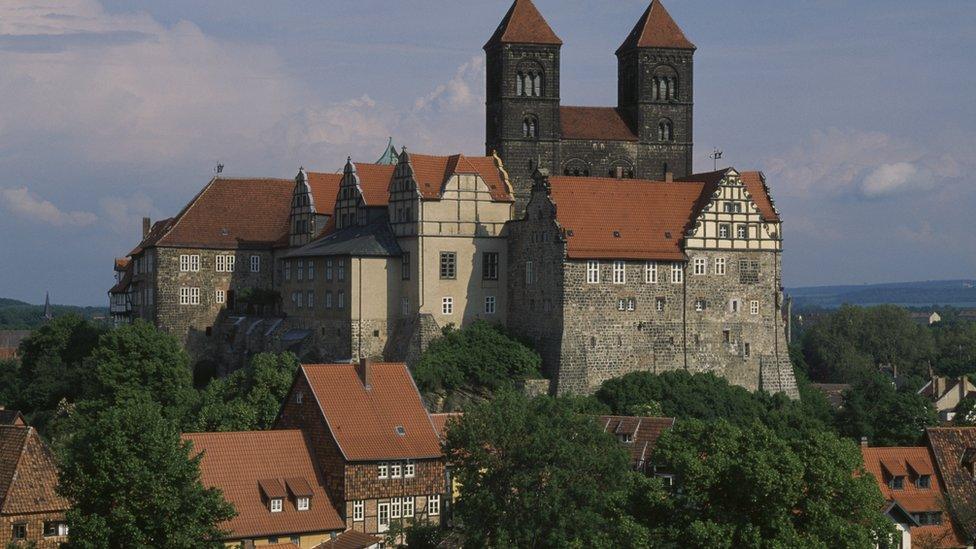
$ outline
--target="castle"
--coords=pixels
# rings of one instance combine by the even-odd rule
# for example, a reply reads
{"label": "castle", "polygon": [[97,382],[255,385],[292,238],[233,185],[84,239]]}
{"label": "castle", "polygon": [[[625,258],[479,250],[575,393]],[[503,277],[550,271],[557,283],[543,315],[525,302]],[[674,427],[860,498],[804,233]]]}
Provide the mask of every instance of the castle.
{"label": "castle", "polygon": [[412,363],[441,328],[486,318],[529,338],[542,357],[551,393],[591,393],[605,380],[633,371],[711,371],[749,389],[798,395],[786,346],[781,279],[782,223],[761,173],[728,168],[705,174],[691,174],[694,47],[658,0],[653,0],[618,50],[618,107],[563,107],[559,99],[560,40],[530,0],[516,0],[485,47],[487,59],[486,156],[432,156],[387,147],[378,163],[347,162],[341,174],[300,171],[294,179],[213,179],[177,216],[150,225],[146,219],[141,243],[116,265],[117,285],[111,290],[113,313],[119,321],[141,317],[180,337],[194,356],[215,359],[200,369],[236,363],[255,351],[289,349],[325,362],[373,356]]}

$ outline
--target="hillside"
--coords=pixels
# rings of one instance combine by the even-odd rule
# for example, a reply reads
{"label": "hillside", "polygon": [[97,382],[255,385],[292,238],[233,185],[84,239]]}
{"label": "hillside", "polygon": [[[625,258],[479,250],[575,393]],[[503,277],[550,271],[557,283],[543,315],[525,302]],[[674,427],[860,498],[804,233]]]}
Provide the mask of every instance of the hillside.
{"label": "hillside", "polygon": [[[43,324],[44,306],[31,304],[17,300],[6,298],[0,298],[0,330],[33,329]],[[52,305],[53,316],[61,316],[69,314],[73,314],[92,319],[103,319],[108,317],[108,309],[104,307],[82,307],[62,305]]]}
{"label": "hillside", "polygon": [[786,292],[794,298],[794,309],[815,307],[834,308],[844,304],[861,305],[892,304],[908,307],[924,307],[936,305],[947,305],[963,308],[976,307],[976,280],[947,280],[914,282],[789,288]]}

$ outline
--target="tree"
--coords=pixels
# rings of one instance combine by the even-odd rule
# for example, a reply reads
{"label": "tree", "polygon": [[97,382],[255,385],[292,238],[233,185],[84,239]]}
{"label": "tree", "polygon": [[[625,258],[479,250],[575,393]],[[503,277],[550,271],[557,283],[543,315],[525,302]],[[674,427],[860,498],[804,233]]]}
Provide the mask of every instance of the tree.
{"label": "tree", "polygon": [[892,381],[883,374],[868,375],[853,384],[844,396],[844,405],[837,416],[837,426],[840,433],[858,440],[865,436],[873,445],[886,446],[914,445],[918,443],[926,427],[937,425],[938,416],[931,402],[926,398],[910,390],[904,391],[896,390]]}
{"label": "tree", "polygon": [[421,391],[453,390],[466,386],[481,387],[491,390],[510,386],[513,382],[540,376],[541,358],[529,347],[508,335],[501,327],[484,321],[477,321],[459,331],[450,325],[444,329],[443,336],[432,341],[421,357],[414,371],[414,377]]}
{"label": "tree", "polygon": [[612,437],[602,432],[593,417],[578,414],[574,403],[551,397],[528,398],[513,392],[501,392],[494,400],[474,407],[452,426],[447,436],[446,451],[462,489],[454,510],[467,545],[475,547],[626,547],[647,545],[644,531],[623,512],[635,472],[630,469],[628,456]]}
{"label": "tree", "polygon": [[267,429],[271,427],[300,365],[296,356],[290,353],[277,354],[263,353],[254,356],[248,365],[226,377],[212,380],[202,393],[199,408],[190,428],[196,431],[222,431]]}
{"label": "tree", "polygon": [[646,498],[637,519],[649,528],[651,541],[660,546],[761,547],[869,547],[890,528],[881,511],[884,502],[873,478],[864,473],[860,454],[856,446],[829,433],[811,430],[789,441],[758,421],[747,427],[738,427],[724,420],[707,421],[687,420],[678,423],[660,438],[653,455],[655,462],[667,464],[676,476],[679,487],[666,498],[656,494]]}
{"label": "tree", "polygon": [[199,466],[200,456],[190,457],[191,447],[181,440],[177,423],[165,416],[161,406],[143,394],[135,394],[130,398],[108,407],[101,407],[102,403],[89,403],[81,407],[72,419],[75,429],[62,452],[59,490],[74,504],[67,516],[71,531],[72,548],[136,548],[169,547],[177,548],[222,547],[219,523],[235,516],[232,506],[224,501],[218,490],[204,487],[200,480]]}

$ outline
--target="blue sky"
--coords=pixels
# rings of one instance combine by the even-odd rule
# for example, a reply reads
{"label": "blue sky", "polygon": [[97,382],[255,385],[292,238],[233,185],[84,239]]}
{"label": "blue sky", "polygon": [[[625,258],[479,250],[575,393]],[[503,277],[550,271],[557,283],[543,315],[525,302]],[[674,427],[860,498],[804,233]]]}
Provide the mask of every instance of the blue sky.
{"label": "blue sky", "polygon": [[[141,216],[160,218],[175,214],[209,178],[216,162],[224,162],[226,174],[292,177],[300,165],[324,171],[339,168],[347,155],[370,162],[381,152],[387,136],[417,152],[483,154],[483,45],[509,6],[508,0],[314,1],[196,0],[0,0],[0,263],[0,296],[39,302],[48,288],[57,303],[105,304],[113,257],[127,252],[138,241]],[[976,277],[976,247],[971,218],[976,209],[976,100],[976,5],[969,0],[737,1],[669,0],[665,5],[696,45],[695,164],[698,169],[711,168],[711,147],[723,148],[728,165],[764,171],[785,222],[784,278],[787,286]],[[615,62],[612,54],[647,5],[643,0],[537,0],[537,5],[564,42],[562,58],[563,105],[612,105],[615,100]]]}

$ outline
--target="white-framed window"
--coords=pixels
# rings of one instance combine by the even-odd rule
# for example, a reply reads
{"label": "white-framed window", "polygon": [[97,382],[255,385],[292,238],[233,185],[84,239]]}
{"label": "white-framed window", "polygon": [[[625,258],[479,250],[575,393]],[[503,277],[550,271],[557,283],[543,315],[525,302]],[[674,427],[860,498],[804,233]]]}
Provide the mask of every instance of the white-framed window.
{"label": "white-framed window", "polygon": [[315,274],[315,264],[314,260],[310,259],[308,261],[308,268],[307,279],[310,281],[314,280]]}
{"label": "white-framed window", "polygon": [[302,511],[307,511],[309,508],[309,503],[310,501],[308,497],[303,496],[297,498],[296,502],[296,506],[297,510]]}
{"label": "white-framed window", "polygon": [[702,312],[706,309],[707,305],[706,301],[703,299],[698,299],[695,303],[695,310],[698,312]]}
{"label": "white-framed window", "polygon": [[286,281],[290,281],[291,279],[291,260],[285,260],[284,263],[284,277]]}
{"label": "white-framed window", "polygon": [[222,255],[215,255],[215,270],[218,272],[224,272],[226,269],[226,256]]}
{"label": "white-framed window", "polygon": [[600,264],[598,260],[587,260],[587,283],[594,284],[600,282]]}
{"label": "white-framed window", "polygon": [[750,301],[750,314],[753,315],[758,315],[760,311],[759,301],[757,300],[754,300]]}
{"label": "white-framed window", "polygon": [[67,523],[63,521],[45,521],[43,527],[43,533],[44,537],[61,537],[69,535],[69,531]]}
{"label": "white-framed window", "polygon": [[399,462],[393,462],[390,466],[390,478],[402,478],[402,464]]}
{"label": "white-framed window", "polygon": [[627,301],[627,311],[634,311],[636,307],[636,302],[635,298],[628,298]]}
{"label": "white-framed window", "polygon": [[180,287],[180,305],[200,305],[200,289],[196,287]]}
{"label": "white-framed window", "polygon": [[250,271],[255,273],[260,272],[261,264],[261,257],[258,255],[250,255]]}
{"label": "white-framed window", "polygon": [[434,516],[440,514],[440,495],[438,494],[428,496],[428,515]]}
{"label": "white-framed window", "polygon": [[314,290],[308,290],[307,293],[306,298],[307,302],[307,306],[309,309],[314,308]]}
{"label": "white-framed window", "polygon": [[730,226],[727,224],[719,224],[719,238],[730,238]]}
{"label": "white-framed window", "polygon": [[196,254],[192,254],[194,255],[190,255],[190,272],[200,272],[200,255]]}
{"label": "white-framed window", "polygon": [[385,502],[383,503],[378,503],[377,508],[377,517],[378,531],[382,533],[389,530],[390,520],[390,503]]}
{"label": "white-framed window", "polygon": [[200,265],[200,256],[196,254],[182,254],[180,257],[180,272],[198,272]]}
{"label": "white-framed window", "polygon": [[226,301],[226,294],[225,290],[217,289],[215,292],[215,303],[220,304],[224,304]]}
{"label": "white-framed window", "polygon": [[621,298],[622,299],[618,299],[617,308],[618,311],[624,311],[626,307],[626,300]]}
{"label": "white-framed window", "polygon": [[413,478],[415,475],[415,463],[410,460],[406,460],[404,468],[404,478]]}
{"label": "white-framed window", "polygon": [[495,314],[496,310],[496,300],[495,296],[485,296],[485,306],[484,310],[485,314],[491,315]]}
{"label": "white-framed window", "polygon": [[402,499],[402,516],[405,518],[410,518],[414,517],[414,503],[415,501],[413,496],[408,496],[403,498]]}
{"label": "white-framed window", "polygon": [[442,314],[449,315],[453,314],[454,306],[454,302],[453,297],[442,297]]}
{"label": "white-framed window", "polygon": [[748,230],[746,225],[738,225],[736,228],[736,237],[740,239],[748,239]]}
{"label": "white-framed window", "polygon": [[694,275],[703,275],[707,274],[707,263],[705,258],[694,258]]}
{"label": "white-framed window", "polygon": [[671,283],[683,283],[683,265],[680,263],[672,263],[671,268]]}
{"label": "white-framed window", "polygon": [[626,284],[626,262],[621,260],[614,260],[612,267],[612,278],[613,284]]}
{"label": "white-framed window", "polygon": [[353,520],[358,522],[364,520],[364,516],[365,500],[357,500],[353,502]]}
{"label": "white-framed window", "polygon": [[401,299],[401,316],[408,316],[410,313],[410,304],[409,297],[403,296]]}
{"label": "white-framed window", "polygon": [[282,498],[272,498],[270,501],[270,511],[273,513],[282,512],[283,508],[283,502]]}
{"label": "white-framed window", "polygon": [[337,277],[338,281],[345,281],[345,259],[339,259],[338,264]]}
{"label": "white-framed window", "polygon": [[402,505],[401,498],[395,497],[391,499],[391,508],[390,517],[393,519],[397,519],[401,518],[402,509]]}
{"label": "white-framed window", "polygon": [[304,260],[300,259],[297,261],[296,278],[298,281],[302,281],[304,276],[305,264]]}
{"label": "white-framed window", "polygon": [[382,462],[378,464],[378,479],[385,479],[389,477],[389,470],[387,462]]}
{"label": "white-framed window", "polygon": [[326,268],[326,281],[332,281],[333,277],[333,259],[327,259],[325,263],[326,265],[325,270]]}
{"label": "white-framed window", "polygon": [[726,262],[727,264],[726,258],[715,258],[714,273],[716,275],[726,275]]}
{"label": "white-framed window", "polygon": [[345,305],[345,295],[344,290],[339,290],[337,293],[337,300],[336,309],[344,309]]}
{"label": "white-framed window", "polygon": [[533,283],[534,281],[533,261],[525,261],[525,283],[528,285]]}
{"label": "white-framed window", "polygon": [[662,297],[659,297],[655,299],[655,307],[657,312],[663,312],[665,307],[666,299]]}
{"label": "white-framed window", "polygon": [[649,261],[645,263],[644,275],[645,283],[658,283],[658,271],[657,262]]}

